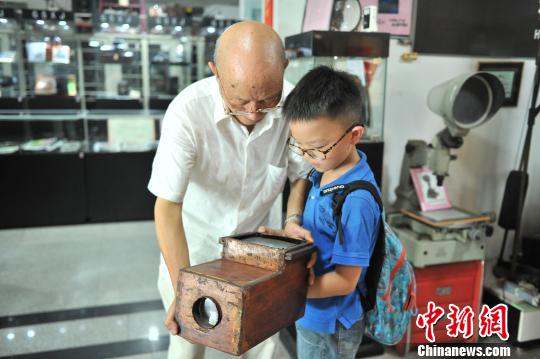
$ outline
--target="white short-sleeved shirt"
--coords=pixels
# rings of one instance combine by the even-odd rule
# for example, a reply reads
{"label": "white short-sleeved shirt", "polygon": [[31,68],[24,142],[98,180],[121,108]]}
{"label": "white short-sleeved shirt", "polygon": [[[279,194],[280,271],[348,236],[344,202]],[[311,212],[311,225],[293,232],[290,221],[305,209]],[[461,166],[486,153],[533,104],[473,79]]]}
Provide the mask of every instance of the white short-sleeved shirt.
{"label": "white short-sleeved shirt", "polygon": [[[235,119],[226,115],[216,78],[210,77],[194,83],[181,92],[170,104],[163,119],[160,141],[153,164],[152,173],[148,188],[154,195],[170,201],[183,203],[182,219],[189,248],[191,265],[219,258],[222,246],[218,243],[219,237],[237,233],[256,230],[258,226],[266,224],[271,206],[278,195],[282,192],[287,175],[292,182],[301,177],[305,178],[309,166],[298,156],[289,151],[286,144],[290,129],[278,110],[267,114],[254,128],[251,133]],[[292,85],[284,83],[283,97],[291,90]],[[166,269],[162,260],[162,271]]]}

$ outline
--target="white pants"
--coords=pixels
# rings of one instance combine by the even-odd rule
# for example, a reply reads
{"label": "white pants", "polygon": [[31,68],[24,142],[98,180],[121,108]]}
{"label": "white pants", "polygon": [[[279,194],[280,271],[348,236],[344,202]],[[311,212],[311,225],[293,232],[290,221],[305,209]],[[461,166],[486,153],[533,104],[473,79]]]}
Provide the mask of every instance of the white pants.
{"label": "white pants", "polygon": [[[201,359],[205,357],[210,358],[232,358],[261,359],[272,359],[278,339],[278,334],[275,335],[254,347],[239,357],[226,354],[199,344],[193,344],[181,337],[170,335],[170,342],[168,352],[168,359]],[[164,276],[161,271],[158,280],[158,288],[166,311],[168,310],[173,300],[175,295],[172,284],[169,277]]]}

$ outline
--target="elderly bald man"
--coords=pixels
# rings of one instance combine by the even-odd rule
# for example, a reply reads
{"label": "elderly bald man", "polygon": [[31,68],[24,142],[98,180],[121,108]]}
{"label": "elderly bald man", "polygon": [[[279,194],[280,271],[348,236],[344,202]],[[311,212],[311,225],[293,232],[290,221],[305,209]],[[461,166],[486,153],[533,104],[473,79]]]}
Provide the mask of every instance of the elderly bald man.
{"label": "elderly bald man", "polygon": [[[228,28],[218,39],[214,61],[208,64],[215,76],[201,80],[184,89],[170,104],[163,119],[161,136],[148,188],[157,198],[155,205],[155,221],[157,238],[162,253],[159,274],[158,287],[167,312],[165,324],[172,335],[168,358],[203,358],[205,350],[203,346],[189,343],[177,335],[180,328],[174,319],[176,285],[179,269],[219,258],[221,249],[217,239],[221,236],[255,230],[262,225],[266,225],[272,204],[282,191],[287,177],[292,183],[290,196],[287,205],[286,234],[310,240],[310,233],[302,228],[299,221],[304,206],[307,168],[302,159],[288,151],[287,144],[289,133],[286,121],[282,120],[279,107],[292,86],[284,82],[283,77],[287,62],[280,37],[269,27],[257,22],[240,22]],[[271,358],[276,343],[267,340],[246,353],[246,357]]]}

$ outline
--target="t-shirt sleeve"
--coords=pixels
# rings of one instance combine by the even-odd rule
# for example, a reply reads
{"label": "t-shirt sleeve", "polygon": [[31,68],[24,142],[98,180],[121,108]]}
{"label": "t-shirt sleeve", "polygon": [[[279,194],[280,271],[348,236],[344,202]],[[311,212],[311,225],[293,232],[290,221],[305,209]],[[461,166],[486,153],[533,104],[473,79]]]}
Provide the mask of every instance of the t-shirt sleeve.
{"label": "t-shirt sleeve", "polygon": [[176,98],[168,108],[163,119],[161,129],[161,134],[159,143],[152,167],[152,172],[148,187],[151,193],[158,197],[177,203],[182,202],[186,192],[191,172],[196,160],[197,147],[196,142],[196,137],[185,106],[179,98]]}
{"label": "t-shirt sleeve", "polygon": [[368,192],[353,192],[347,196],[342,208],[342,223],[344,239],[343,245],[340,243],[338,234],[336,234],[333,251],[332,263],[340,265],[368,267],[370,258],[378,232],[378,227],[380,224],[380,211],[378,205]]}

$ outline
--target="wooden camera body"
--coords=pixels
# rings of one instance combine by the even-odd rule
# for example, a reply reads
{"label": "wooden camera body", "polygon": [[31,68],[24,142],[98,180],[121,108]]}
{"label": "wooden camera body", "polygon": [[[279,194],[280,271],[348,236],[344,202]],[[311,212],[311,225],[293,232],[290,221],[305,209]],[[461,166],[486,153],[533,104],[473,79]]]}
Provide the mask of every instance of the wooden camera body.
{"label": "wooden camera body", "polygon": [[248,233],[239,235],[221,238],[220,242],[223,246],[221,259],[181,269],[177,287],[176,319],[180,326],[180,335],[186,339],[234,355],[239,355],[293,323],[304,314],[307,291],[308,272],[306,265],[314,248],[311,243],[300,240],[257,233]]}

